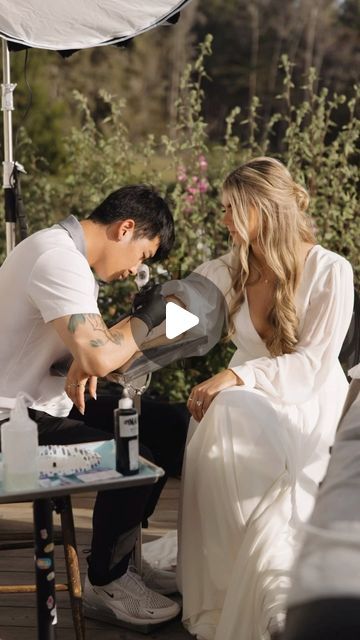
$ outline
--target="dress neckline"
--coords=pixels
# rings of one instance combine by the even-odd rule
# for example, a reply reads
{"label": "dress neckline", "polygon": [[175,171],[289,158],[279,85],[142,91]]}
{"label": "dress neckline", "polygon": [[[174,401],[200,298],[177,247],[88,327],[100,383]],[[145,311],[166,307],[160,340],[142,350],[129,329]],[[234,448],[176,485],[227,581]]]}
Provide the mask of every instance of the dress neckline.
{"label": "dress neckline", "polygon": [[[245,286],[244,295],[244,301],[246,309],[248,320],[253,333],[257,338],[260,341],[265,345],[265,341],[260,335],[256,329],[252,320],[247,296],[246,288]],[[315,249],[322,246],[318,244],[314,244],[310,249],[307,254],[305,260],[300,282],[296,292],[295,293],[295,298],[297,296],[304,281],[304,275],[309,263],[309,259],[313,254]]]}

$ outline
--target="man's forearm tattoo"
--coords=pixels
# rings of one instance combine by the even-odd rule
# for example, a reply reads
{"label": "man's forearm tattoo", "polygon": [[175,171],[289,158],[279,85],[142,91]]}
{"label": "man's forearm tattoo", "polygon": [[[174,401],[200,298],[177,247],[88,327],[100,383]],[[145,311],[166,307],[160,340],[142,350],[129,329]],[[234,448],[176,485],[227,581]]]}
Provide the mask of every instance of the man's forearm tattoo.
{"label": "man's forearm tattoo", "polygon": [[74,334],[76,330],[80,325],[88,323],[90,324],[94,332],[98,332],[102,335],[89,341],[92,347],[99,347],[104,346],[108,341],[118,345],[122,344],[124,337],[120,330],[112,332],[108,329],[100,315],[90,313],[88,314],[74,314],[70,316],[68,324],[68,329],[70,333]]}

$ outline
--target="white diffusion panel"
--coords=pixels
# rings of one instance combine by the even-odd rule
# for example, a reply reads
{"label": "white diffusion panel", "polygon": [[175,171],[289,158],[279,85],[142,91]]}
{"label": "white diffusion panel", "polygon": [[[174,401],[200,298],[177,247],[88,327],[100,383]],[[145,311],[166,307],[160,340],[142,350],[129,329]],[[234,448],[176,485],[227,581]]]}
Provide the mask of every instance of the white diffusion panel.
{"label": "white diffusion panel", "polygon": [[158,0],[100,0],[17,0],[13,2],[6,0],[0,0],[0,35],[11,41],[32,47],[56,50],[79,49],[120,42],[152,28],[164,22],[190,1]]}

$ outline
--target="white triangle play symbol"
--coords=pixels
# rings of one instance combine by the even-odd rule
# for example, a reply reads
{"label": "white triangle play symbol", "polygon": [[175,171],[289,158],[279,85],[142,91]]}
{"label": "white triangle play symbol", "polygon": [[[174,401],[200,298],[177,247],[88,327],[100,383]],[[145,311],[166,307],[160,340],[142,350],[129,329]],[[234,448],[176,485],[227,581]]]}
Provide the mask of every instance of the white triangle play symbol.
{"label": "white triangle play symbol", "polygon": [[173,302],[168,302],[166,305],[166,336],[168,339],[172,339],[185,332],[195,326],[199,323],[199,318],[195,315],[189,312]]}

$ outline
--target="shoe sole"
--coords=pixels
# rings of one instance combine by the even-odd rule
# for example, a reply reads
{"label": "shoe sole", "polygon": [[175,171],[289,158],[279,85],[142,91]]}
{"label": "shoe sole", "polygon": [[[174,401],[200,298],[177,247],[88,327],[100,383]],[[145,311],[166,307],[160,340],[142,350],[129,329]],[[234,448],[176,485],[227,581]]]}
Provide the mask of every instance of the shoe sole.
{"label": "shoe sole", "polygon": [[130,618],[126,619],[121,619],[107,612],[89,605],[84,602],[83,607],[84,616],[93,619],[102,621],[111,624],[138,631],[145,634],[149,632],[150,629],[154,629],[155,626],[161,626],[175,619],[179,616],[180,612],[168,618],[153,620],[138,620],[134,621]]}

